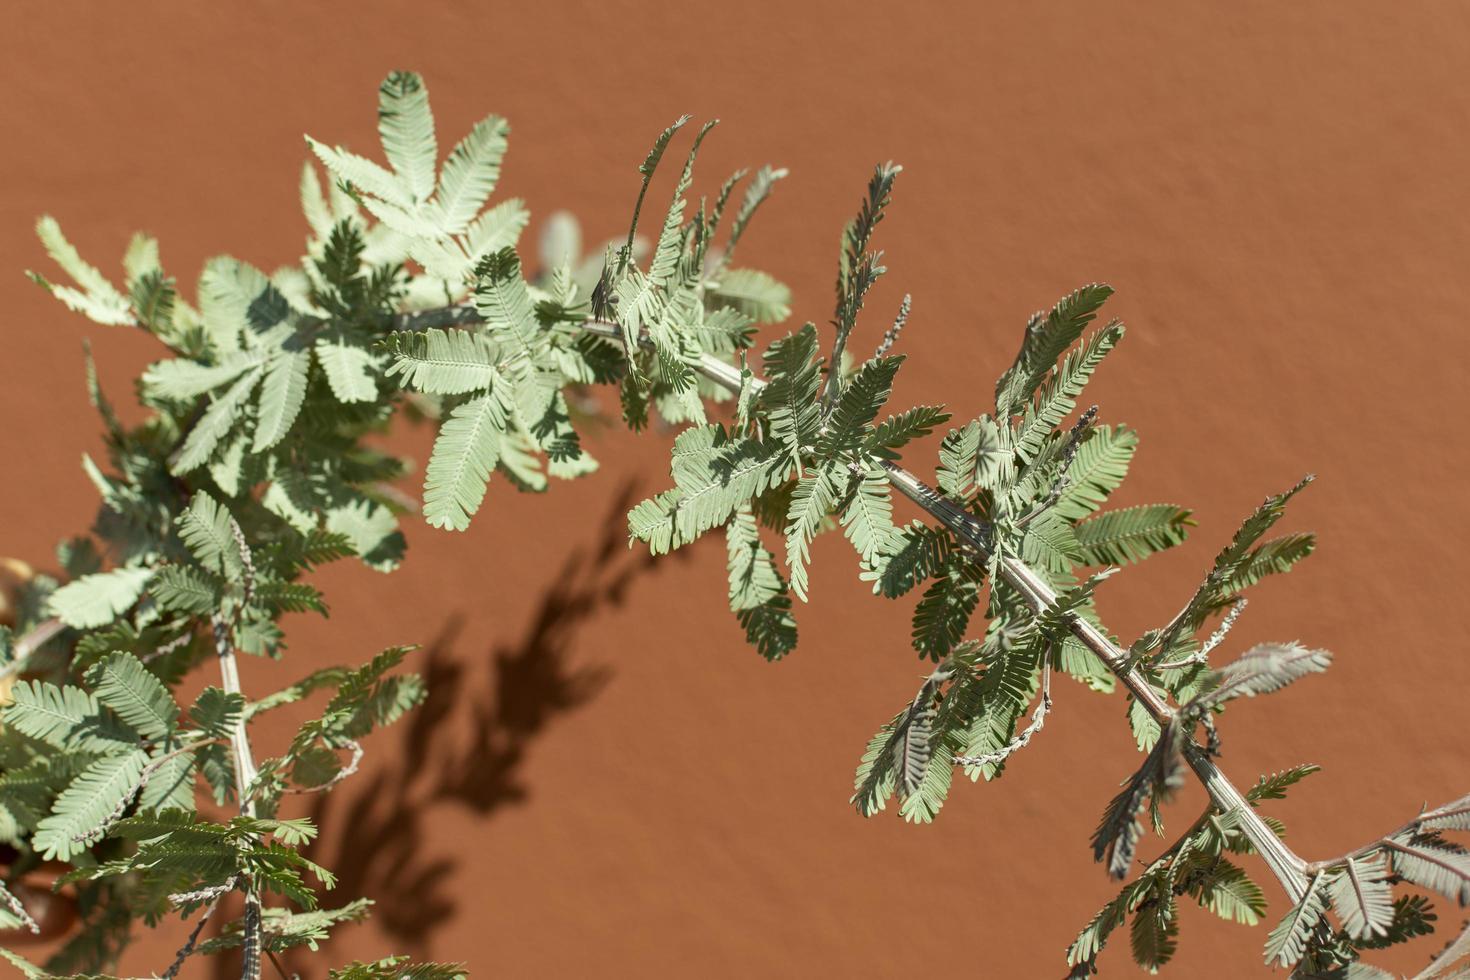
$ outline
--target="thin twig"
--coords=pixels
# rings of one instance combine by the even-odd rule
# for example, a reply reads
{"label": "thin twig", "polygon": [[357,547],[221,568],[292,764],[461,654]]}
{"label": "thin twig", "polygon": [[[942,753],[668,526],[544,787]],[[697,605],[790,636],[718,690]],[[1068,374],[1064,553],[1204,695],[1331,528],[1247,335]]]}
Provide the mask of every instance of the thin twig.
{"label": "thin twig", "polygon": [[171,893],[168,897],[170,902],[177,908],[190,904],[215,900],[234,889],[237,883],[237,876],[230,876],[224,883],[190,892]]}
{"label": "thin twig", "polygon": [[273,966],[282,980],[299,980],[299,974],[294,973],[288,974],[273,951],[267,948],[266,952]]}
{"label": "thin twig", "polygon": [[1041,699],[1033,713],[1031,723],[1002,748],[993,752],[978,756],[954,756],[952,761],[955,766],[973,767],[996,764],[1003,761],[1015,752],[1027,746],[1032,737],[1043,728],[1046,715],[1052,704],[1050,690],[1051,670],[1049,650],[1043,667]]}
{"label": "thin twig", "polygon": [[349,740],[348,745],[352,751],[352,756],[347,765],[342,768],[327,781],[319,785],[310,787],[289,787],[283,792],[297,794],[306,794],[322,792],[328,790],[357,772],[364,755],[364,750],[360,743],[354,740]]}
{"label": "thin twig", "polygon": [[1311,862],[1305,865],[1307,871],[1326,870],[1345,864],[1350,860],[1358,861],[1381,849],[1397,847],[1395,839],[1418,832],[1426,822],[1444,817],[1452,809],[1462,813],[1470,797],[1465,797],[1431,810],[1424,811],[1397,829],[1353,850],[1332,859]]}
{"label": "thin twig", "polygon": [[208,906],[190,934],[186,943],[178,952],[174,961],[170,967],[163,975],[162,980],[174,980],[186,959],[193,953],[199,937],[205,925],[217,907],[222,892]]}
{"label": "thin twig", "polygon": [[4,882],[0,880],[0,900],[11,912],[32,934],[40,934],[40,929],[39,925],[16,896],[11,892]]}
{"label": "thin twig", "polygon": [[884,334],[881,341],[874,354],[875,359],[883,357],[892,349],[904,327],[911,312],[911,298],[910,294],[905,294],[901,302],[898,312],[892,325]]}
{"label": "thin twig", "polygon": [[1207,664],[1209,654],[1221,644],[1235,624],[1248,602],[1245,597],[1238,597],[1218,627],[1209,637],[1199,650],[1188,656],[1175,661],[1155,665],[1157,670],[1177,669],[1199,664]]}

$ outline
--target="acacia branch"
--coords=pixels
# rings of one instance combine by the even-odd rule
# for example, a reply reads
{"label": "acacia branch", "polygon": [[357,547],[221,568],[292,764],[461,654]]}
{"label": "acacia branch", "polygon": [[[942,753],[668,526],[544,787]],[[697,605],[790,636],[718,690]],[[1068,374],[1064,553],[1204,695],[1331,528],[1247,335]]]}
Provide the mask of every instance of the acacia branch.
{"label": "acacia branch", "polygon": [[[1223,813],[1235,815],[1242,831],[1263,859],[1293,902],[1299,901],[1306,891],[1305,862],[1285,845],[1201,747],[1189,740],[1184,747],[1185,758],[1215,804]],[[968,548],[981,557],[990,554],[989,526],[958,507],[899,464],[886,460],[881,462],[893,487],[953,533]],[[1176,712],[1130,662],[1127,654],[1090,622],[1074,615],[1066,616],[1069,631],[1112,672],[1155,721],[1165,728]],[[1001,555],[998,570],[1007,583],[1018,590],[1037,615],[1055,606],[1058,596],[1048,583],[1017,556]],[[709,354],[702,354],[695,370],[731,393],[739,393],[741,382],[740,369]],[[587,331],[610,339],[620,339],[622,328],[609,322],[589,320],[581,326]],[[757,392],[767,384],[762,379],[753,379],[751,385]]]}
{"label": "acacia branch", "polygon": [[[1183,748],[1186,760],[1220,812],[1234,815],[1239,826],[1294,903],[1305,895],[1307,863],[1285,845],[1202,747],[1190,739]],[[982,560],[990,554],[989,527],[893,461],[880,461],[892,486],[956,536],[965,547]],[[1176,711],[1149,683],[1125,651],[1116,646],[1106,634],[1085,619],[1067,615],[1068,630],[1115,675],[1131,695],[1160,726],[1166,728]],[[1019,592],[1037,616],[1055,606],[1058,597],[1050,584],[1018,557],[1001,554],[998,574]],[[393,330],[416,330],[435,326],[466,325],[482,322],[474,306],[460,305],[398,315],[390,323]],[[709,354],[702,354],[694,368],[710,381],[736,395],[741,389],[741,369]],[[609,321],[590,319],[580,325],[583,330],[607,339],[622,340],[622,327]],[[756,377],[749,383],[757,393],[767,382]]]}

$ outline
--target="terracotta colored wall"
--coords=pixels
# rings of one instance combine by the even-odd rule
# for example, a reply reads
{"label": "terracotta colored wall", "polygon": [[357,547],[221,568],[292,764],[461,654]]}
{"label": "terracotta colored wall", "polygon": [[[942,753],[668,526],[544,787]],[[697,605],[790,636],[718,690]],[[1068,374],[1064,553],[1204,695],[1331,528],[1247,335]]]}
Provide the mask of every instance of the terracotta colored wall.
{"label": "terracotta colored wall", "polygon": [[[680,111],[722,116],[701,170],[710,184],[734,166],[774,161],[793,170],[748,243],[748,253],[794,285],[799,317],[826,318],[837,234],[874,162],[894,156],[907,166],[881,240],[891,260],[876,310],[916,297],[895,404],[941,399],[964,411],[981,409],[1028,313],[1086,280],[1110,280],[1132,333],[1095,385],[1106,418],[1136,424],[1144,445],[1122,502],[1175,501],[1198,509],[1196,544],[1124,576],[1100,601],[1124,635],[1169,617],[1244,512],[1309,469],[1321,476],[1285,524],[1322,533],[1319,557],[1254,600],[1235,643],[1296,637],[1340,655],[1332,674],[1229,713],[1224,766],[1239,780],[1310,759],[1328,768],[1276,811],[1306,855],[1337,852],[1470,785],[1462,722],[1470,665],[1458,620],[1469,514],[1456,504],[1469,476],[1461,393],[1466,377],[1470,13],[1456,4],[900,4],[885,12],[852,4],[285,4],[68,4],[9,7],[0,41],[5,382],[0,388],[1,552],[45,561],[56,539],[87,524],[95,501],[76,460],[98,444],[81,382],[80,341],[89,336],[115,394],[157,350],[141,335],[85,325],[24,282],[19,271],[45,261],[29,230],[38,211],[54,212],[87,255],[112,267],[135,226],[161,236],[167,266],[188,279],[207,256],[226,250],[268,268],[294,259],[303,230],[294,199],[303,132],[370,149],[375,85],[390,67],[426,73],[444,142],[493,109],[515,124],[503,192],[525,196],[537,214],[570,207],[597,236],[622,229],[647,141]],[[866,596],[840,539],[821,540],[800,652],[772,667],[744,648],[723,604],[723,550],[715,543],[651,570],[621,546],[627,500],[663,485],[660,438],[594,440],[604,471],[538,499],[496,485],[475,528],[459,537],[412,526],[410,561],[390,578],[341,567],[323,576],[334,617],[294,619],[287,663],[249,663],[245,684],[258,691],[327,661],[361,660],[387,642],[422,641],[435,693],[417,720],[370,743],[369,766],[318,815],[344,894],[377,898],[377,918],[333,946],[334,960],[398,950],[466,959],[480,976],[893,976],[913,968],[905,948],[923,948],[938,975],[1056,976],[1063,946],[1113,891],[1087,855],[1086,837],[1133,758],[1121,704],[1064,684],[1045,732],[997,786],[961,787],[936,827],[857,819],[846,805],[852,767],[872,730],[911,693],[920,670],[907,646],[907,612]],[[1179,977],[1255,975],[1264,935],[1187,912]],[[133,972],[161,969],[184,935],[177,923],[126,962]],[[1197,793],[1177,806],[1176,825],[1197,813]],[[405,437],[422,460],[425,433]]]}

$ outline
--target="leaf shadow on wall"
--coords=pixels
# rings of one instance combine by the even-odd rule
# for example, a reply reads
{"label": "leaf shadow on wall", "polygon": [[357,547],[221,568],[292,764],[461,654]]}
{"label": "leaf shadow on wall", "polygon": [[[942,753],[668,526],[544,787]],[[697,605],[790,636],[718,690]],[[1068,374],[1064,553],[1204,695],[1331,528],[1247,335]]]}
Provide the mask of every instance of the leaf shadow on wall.
{"label": "leaf shadow on wall", "polygon": [[[338,873],[338,886],[325,897],[335,907],[362,895],[373,899],[372,922],[403,945],[395,951],[426,955],[432,932],[456,909],[449,885],[455,860],[426,853],[432,808],[444,803],[460,804],[485,820],[503,807],[528,801],[521,770],[532,744],[560,717],[589,703],[604,687],[613,673],[607,666],[573,663],[582,632],[592,617],[623,604],[630,587],[654,565],[646,551],[630,551],[626,544],[626,513],[635,501],[636,481],[628,481],[615,496],[594,540],[569,550],[518,641],[494,646],[486,683],[478,685],[469,659],[455,652],[464,623],[454,615],[428,649],[422,671],[429,693],[425,703],[400,724],[401,749],[383,754],[383,763],[317,799],[311,815],[321,833],[309,856]],[[375,737],[381,740],[396,737],[391,729]]]}

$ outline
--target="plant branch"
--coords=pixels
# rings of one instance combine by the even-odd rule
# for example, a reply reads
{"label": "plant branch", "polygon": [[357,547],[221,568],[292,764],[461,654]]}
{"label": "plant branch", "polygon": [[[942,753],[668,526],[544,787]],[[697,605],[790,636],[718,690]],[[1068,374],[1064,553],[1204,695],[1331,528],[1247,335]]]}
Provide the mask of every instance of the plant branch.
{"label": "plant branch", "polygon": [[[1305,894],[1307,863],[1282,842],[1202,747],[1191,740],[1183,747],[1187,762],[1221,813],[1235,815],[1241,829],[1294,903]],[[885,459],[882,464],[893,487],[953,533],[967,549],[982,557],[990,555],[989,527],[896,463]],[[1086,619],[1068,615],[1068,630],[1113,673],[1138,703],[1160,726],[1166,726],[1176,713],[1120,648]],[[1055,606],[1058,596],[1048,583],[1017,556],[999,555],[999,574],[1023,595],[1037,615]],[[392,325],[395,330],[421,329],[431,326],[481,322],[472,306],[460,305],[396,316]],[[741,386],[741,368],[704,353],[694,368],[710,381],[737,395]],[[587,332],[612,340],[622,340],[622,327],[609,321],[590,319],[581,325]],[[751,383],[757,393],[767,384],[757,377]]]}
{"label": "plant branch", "polygon": [[1305,870],[1309,873],[1321,870],[1327,870],[1344,865],[1348,862],[1361,860],[1380,850],[1403,850],[1397,839],[1421,831],[1426,822],[1448,816],[1470,812],[1470,797],[1465,797],[1431,810],[1423,812],[1397,829],[1355,849],[1331,859],[1311,862],[1305,865]]}
{"label": "plant branch", "polygon": [[[1305,861],[1287,848],[1202,748],[1191,741],[1185,745],[1185,758],[1217,807],[1224,813],[1235,815],[1240,827],[1294,903],[1306,893]],[[1165,727],[1176,712],[1134,666],[1130,666],[1127,653],[1115,645],[1100,629],[1081,617],[1068,616],[1068,630],[1113,673],[1156,722]],[[942,524],[978,555],[989,555],[988,526],[964,511],[895,462],[881,462],[894,488]],[[1021,593],[1037,615],[1054,606],[1058,597],[1049,584],[1019,558],[1001,554],[999,562],[1000,575]],[[695,368],[708,379],[732,393],[740,392],[740,369],[705,353]],[[602,321],[587,321],[582,327],[594,334],[612,339],[621,338],[621,327]],[[751,383],[758,392],[765,382],[757,378]]]}
{"label": "plant branch", "polygon": [[[257,771],[244,720],[242,715],[236,719],[230,734],[230,741],[234,763],[237,793],[241,815],[253,816],[255,809],[250,793]],[[242,980],[260,980],[261,914],[259,894],[252,885],[246,884],[246,891],[242,952]],[[230,623],[217,612],[211,619],[213,636],[220,667],[221,685],[226,694],[240,694],[243,698]]]}

